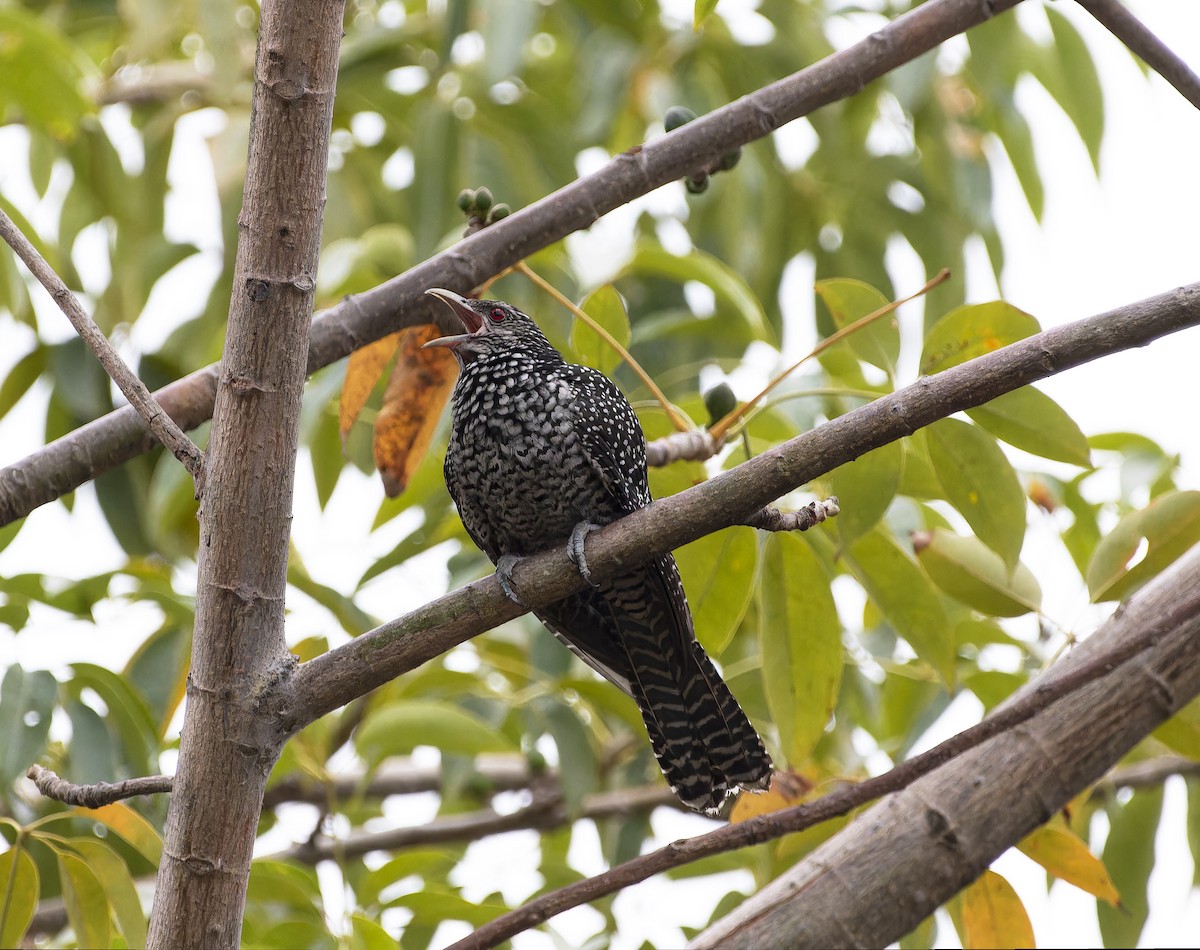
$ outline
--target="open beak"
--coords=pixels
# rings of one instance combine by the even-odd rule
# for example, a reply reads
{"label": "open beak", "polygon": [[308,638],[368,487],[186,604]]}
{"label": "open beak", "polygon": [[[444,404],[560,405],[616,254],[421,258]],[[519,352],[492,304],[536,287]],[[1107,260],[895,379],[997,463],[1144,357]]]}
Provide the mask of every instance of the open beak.
{"label": "open beak", "polygon": [[436,297],[446,303],[463,324],[467,333],[441,337],[426,342],[422,348],[443,347],[453,350],[484,332],[484,322],[481,316],[470,307],[468,299],[452,291],[440,288],[429,288],[426,293]]}

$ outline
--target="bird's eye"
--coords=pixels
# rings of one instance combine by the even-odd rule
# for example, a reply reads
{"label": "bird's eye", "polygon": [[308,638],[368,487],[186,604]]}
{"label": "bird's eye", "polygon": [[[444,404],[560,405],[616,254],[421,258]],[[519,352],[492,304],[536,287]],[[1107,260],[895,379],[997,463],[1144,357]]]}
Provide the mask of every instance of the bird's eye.
{"label": "bird's eye", "polygon": [[500,323],[505,319],[506,313],[502,308],[497,307],[489,310],[489,318],[495,323]]}

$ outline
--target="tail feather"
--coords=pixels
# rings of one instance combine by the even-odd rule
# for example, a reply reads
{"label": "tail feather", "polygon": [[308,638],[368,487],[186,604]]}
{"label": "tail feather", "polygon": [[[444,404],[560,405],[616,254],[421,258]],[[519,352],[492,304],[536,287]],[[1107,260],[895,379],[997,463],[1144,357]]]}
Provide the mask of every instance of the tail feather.
{"label": "tail feather", "polygon": [[738,788],[759,789],[770,783],[771,762],[756,731],[694,636],[690,614],[674,558],[668,556],[538,612],[543,621],[583,659],[632,696],[639,706],[655,755],[669,784],[684,803],[696,810],[714,815]]}

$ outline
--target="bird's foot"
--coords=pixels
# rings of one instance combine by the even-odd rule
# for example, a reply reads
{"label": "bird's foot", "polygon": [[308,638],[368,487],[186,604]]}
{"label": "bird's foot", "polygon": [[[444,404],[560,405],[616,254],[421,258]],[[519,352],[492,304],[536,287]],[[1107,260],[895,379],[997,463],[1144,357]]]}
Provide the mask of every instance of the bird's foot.
{"label": "bird's foot", "polygon": [[517,595],[512,585],[512,574],[514,566],[522,558],[511,554],[502,555],[497,561],[495,574],[504,594],[514,603],[523,608],[529,607]]}
{"label": "bird's foot", "polygon": [[570,559],[575,564],[584,580],[594,588],[600,585],[592,579],[585,555],[585,540],[588,534],[599,529],[599,525],[584,520],[578,523],[574,528],[568,541],[567,552]]}

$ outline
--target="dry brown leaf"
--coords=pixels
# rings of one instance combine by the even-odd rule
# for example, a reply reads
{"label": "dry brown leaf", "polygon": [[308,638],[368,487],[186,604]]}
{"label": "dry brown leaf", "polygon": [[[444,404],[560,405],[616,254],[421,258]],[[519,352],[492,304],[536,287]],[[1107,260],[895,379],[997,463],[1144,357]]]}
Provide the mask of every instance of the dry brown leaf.
{"label": "dry brown leaf", "polygon": [[398,331],[353,352],[348,359],[347,368],[339,405],[339,432],[344,449],[348,434],[367,401],[386,364],[398,347],[402,331]]}
{"label": "dry brown leaf", "polygon": [[427,452],[444,406],[448,400],[456,379],[456,361],[450,352],[439,348],[423,350],[422,345],[440,335],[439,329],[432,323],[400,330],[397,356],[374,428],[374,455],[387,495],[394,498],[404,491],[410,478]]}
{"label": "dry brown leaf", "polygon": [[769,788],[762,792],[742,792],[737,799],[730,813],[730,823],[736,823],[796,805],[814,788],[811,782],[798,773],[778,771],[773,774]]}

